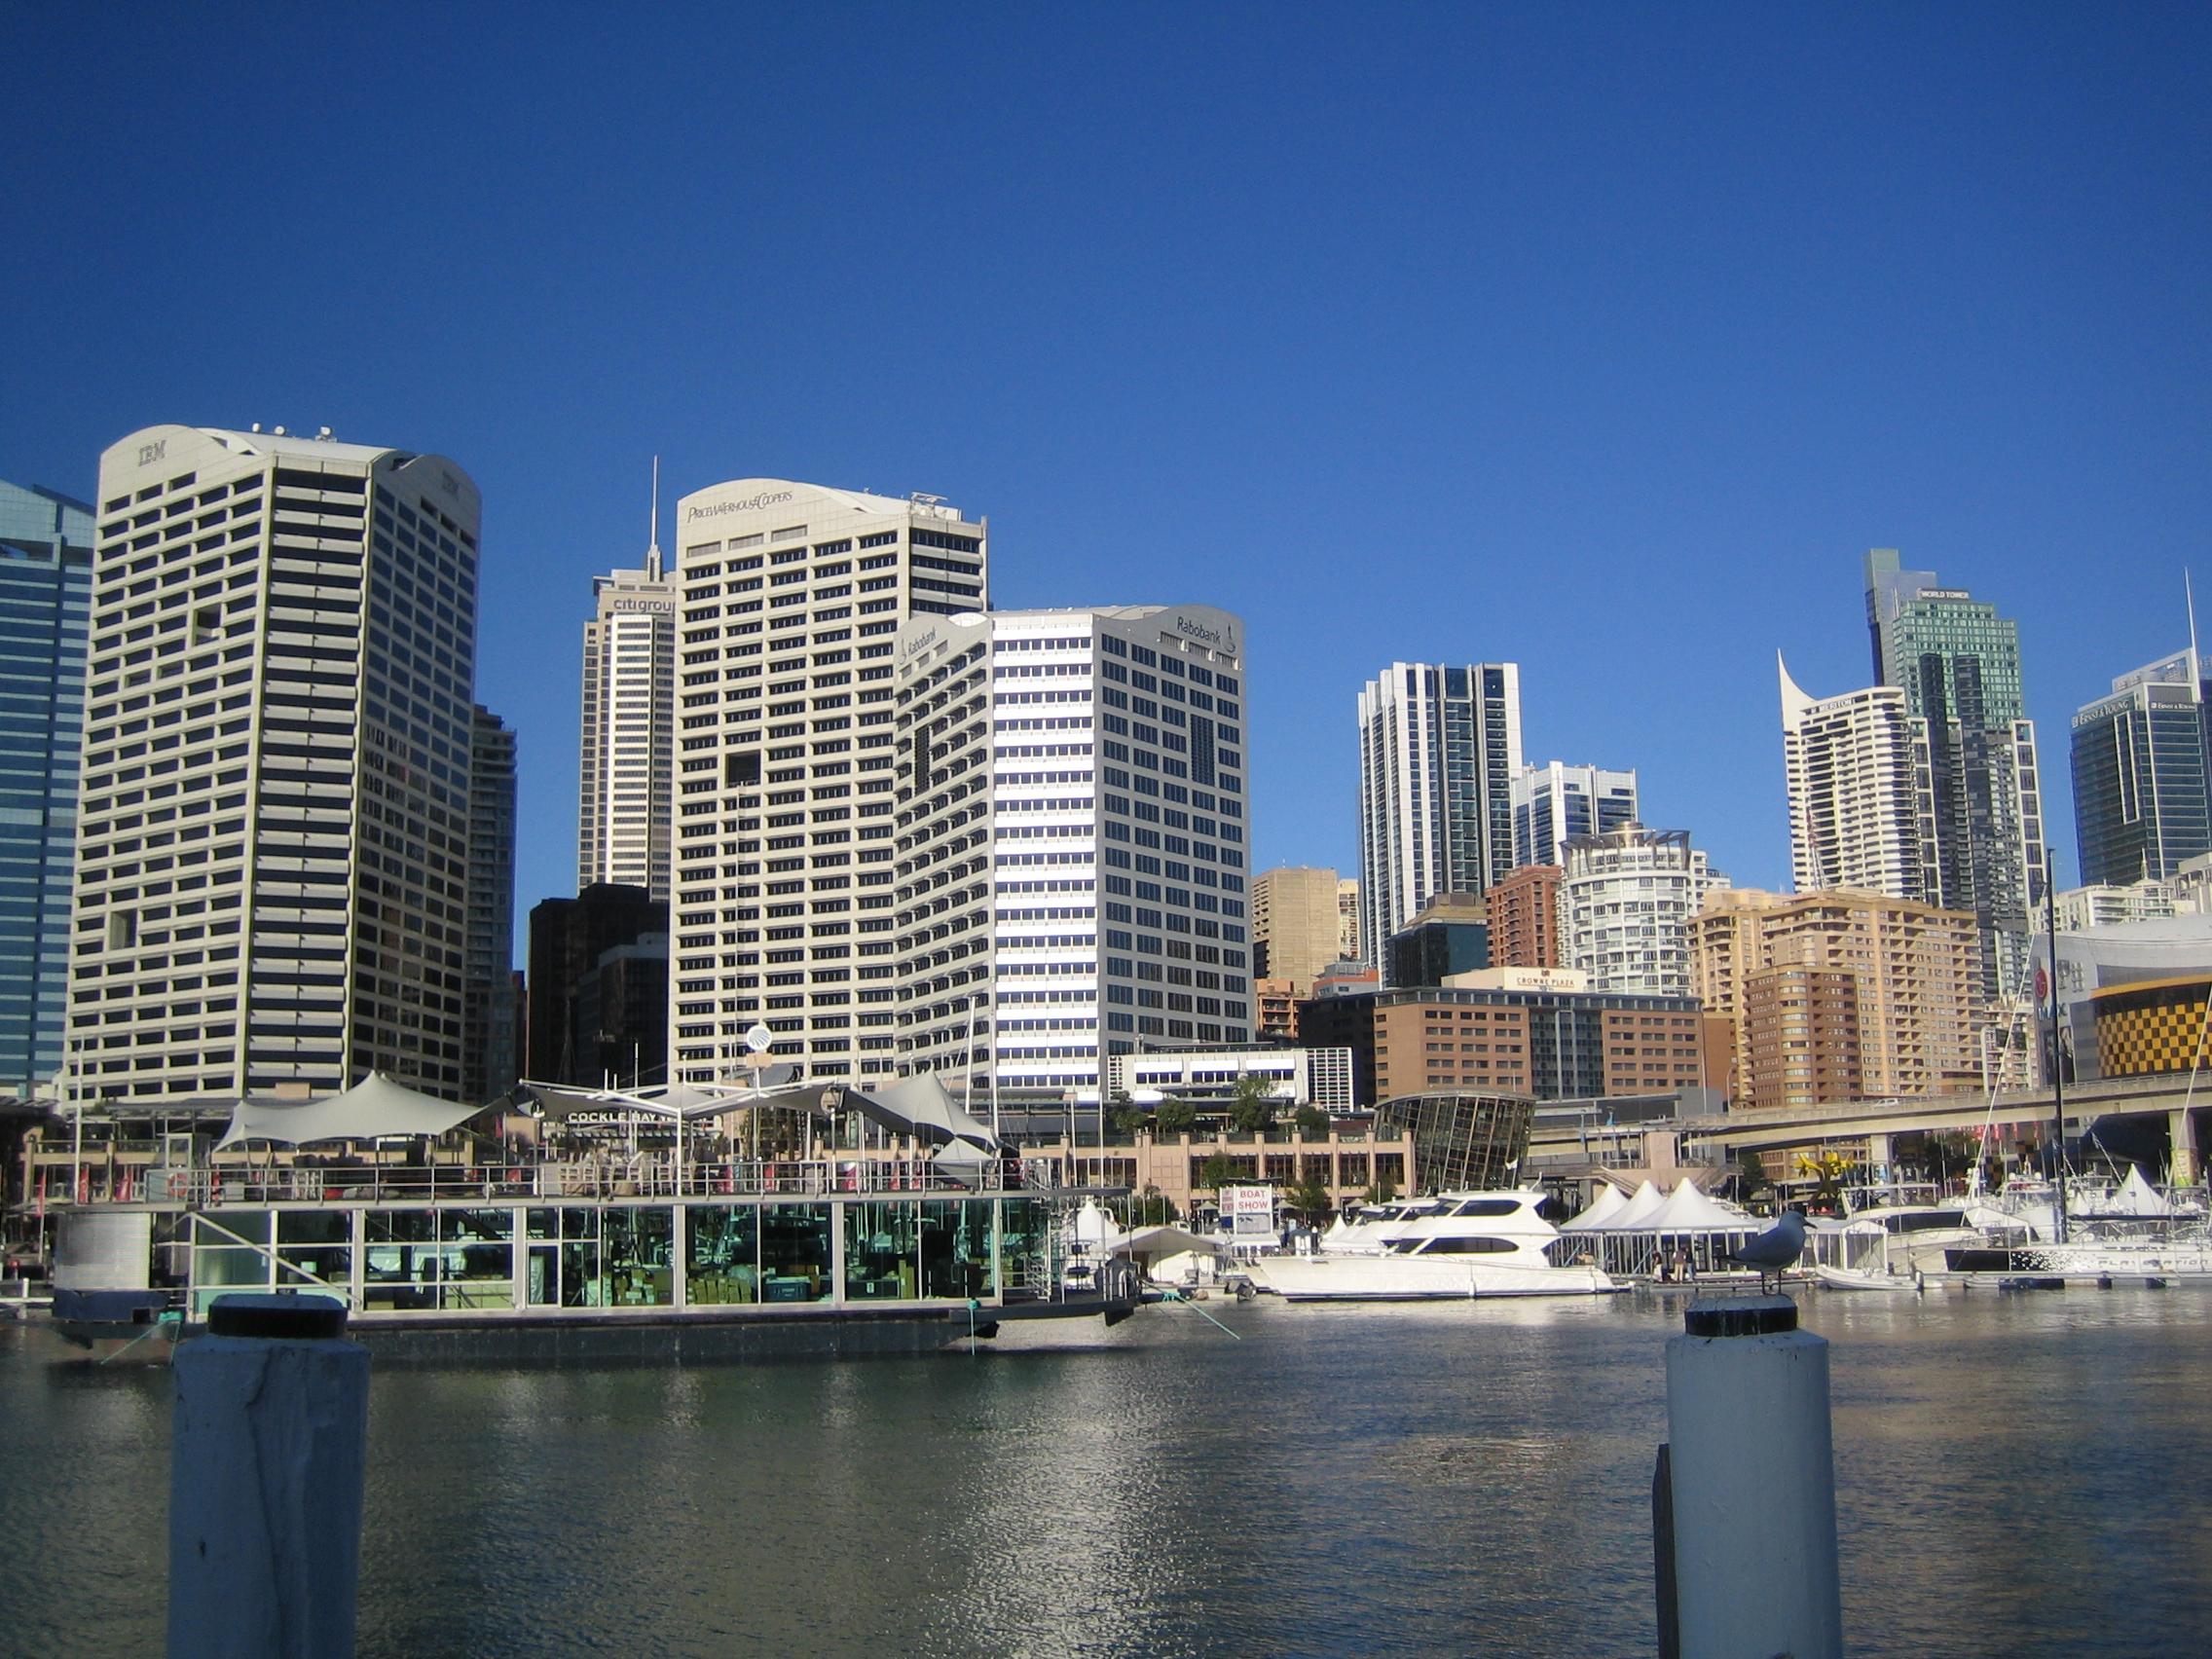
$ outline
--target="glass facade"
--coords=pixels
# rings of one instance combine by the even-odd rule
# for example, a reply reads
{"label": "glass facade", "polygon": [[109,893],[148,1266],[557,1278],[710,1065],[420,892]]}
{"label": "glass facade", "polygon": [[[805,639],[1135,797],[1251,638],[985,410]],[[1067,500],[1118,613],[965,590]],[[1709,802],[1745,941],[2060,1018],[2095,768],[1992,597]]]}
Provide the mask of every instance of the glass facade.
{"label": "glass facade", "polygon": [[857,1201],[349,1206],[220,1207],[187,1217],[183,1244],[196,1318],[219,1295],[237,1291],[327,1292],[372,1313],[595,1309],[712,1308],[782,1303],[960,1301],[1000,1297],[1005,1286],[1025,1284],[1050,1248],[1051,1212],[1032,1200],[957,1197]]}
{"label": "glass facade", "polygon": [[1874,549],[1865,556],[1866,605],[1875,669],[1881,682],[1905,691],[1908,714],[1925,724],[1932,796],[1930,818],[1936,890],[1927,896],[1946,907],[1975,911],[1981,937],[1984,997],[1993,1000],[2022,994],[2030,910],[2036,902],[2044,840],[2032,721],[2025,718],[2017,625],[1964,590],[1941,587],[1933,571],[1903,571],[1895,549]]}
{"label": "glass facade", "polygon": [[2164,681],[2139,680],[2077,713],[2072,725],[2072,765],[2079,852],[2083,884],[2121,886],[2171,877],[2185,861],[2212,849],[2212,772],[2208,767],[2202,691],[2191,653],[2185,653],[2186,671],[2181,678]]}
{"label": "glass facade", "polygon": [[47,491],[0,482],[0,1090],[27,1092],[62,1071],[70,895],[82,746],[87,637],[92,582],[92,508]]}

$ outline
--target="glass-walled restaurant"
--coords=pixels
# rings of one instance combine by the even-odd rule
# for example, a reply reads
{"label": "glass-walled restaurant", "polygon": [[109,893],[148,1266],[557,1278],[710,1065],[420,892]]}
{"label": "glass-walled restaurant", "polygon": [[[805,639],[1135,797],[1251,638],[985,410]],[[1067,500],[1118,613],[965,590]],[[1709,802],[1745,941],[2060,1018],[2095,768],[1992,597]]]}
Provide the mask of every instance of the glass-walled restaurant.
{"label": "glass-walled restaurant", "polygon": [[189,1285],[191,1317],[200,1318],[217,1296],[244,1290],[327,1291],[365,1315],[585,1309],[716,1309],[752,1305],[995,1301],[1051,1286],[1051,1225],[1047,1204],[1029,1198],[937,1197],[837,1200],[378,1205],[229,1206],[183,1216],[166,1270]]}

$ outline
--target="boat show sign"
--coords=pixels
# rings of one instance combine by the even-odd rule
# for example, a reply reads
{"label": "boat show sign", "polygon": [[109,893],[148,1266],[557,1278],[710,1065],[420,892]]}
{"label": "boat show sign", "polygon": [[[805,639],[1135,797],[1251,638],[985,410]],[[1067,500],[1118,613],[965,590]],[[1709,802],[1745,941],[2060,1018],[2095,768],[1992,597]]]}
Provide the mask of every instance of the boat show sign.
{"label": "boat show sign", "polygon": [[1273,1210],[1274,1200],[1273,1188],[1266,1185],[1224,1186],[1220,1195],[1220,1212],[1234,1236],[1240,1237],[1272,1236],[1274,1232]]}

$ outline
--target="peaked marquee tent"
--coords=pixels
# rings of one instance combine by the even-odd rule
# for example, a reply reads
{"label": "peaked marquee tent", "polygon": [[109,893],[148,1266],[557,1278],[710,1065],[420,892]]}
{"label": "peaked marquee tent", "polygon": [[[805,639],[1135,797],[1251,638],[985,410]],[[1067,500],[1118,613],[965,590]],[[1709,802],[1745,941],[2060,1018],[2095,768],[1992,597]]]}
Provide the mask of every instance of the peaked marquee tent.
{"label": "peaked marquee tent", "polygon": [[442,1135],[467,1122],[486,1108],[439,1099],[409,1088],[381,1073],[375,1073],[339,1094],[300,1103],[240,1100],[234,1109],[230,1125],[217,1145],[227,1147],[256,1140],[295,1146],[333,1141],[373,1141],[378,1139]]}

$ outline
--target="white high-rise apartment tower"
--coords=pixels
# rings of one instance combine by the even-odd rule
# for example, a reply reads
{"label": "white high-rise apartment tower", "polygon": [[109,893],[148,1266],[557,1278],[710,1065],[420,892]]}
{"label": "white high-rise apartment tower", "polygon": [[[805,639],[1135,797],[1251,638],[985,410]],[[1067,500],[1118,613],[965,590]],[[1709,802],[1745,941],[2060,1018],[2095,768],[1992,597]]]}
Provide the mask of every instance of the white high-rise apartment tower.
{"label": "white high-rise apartment tower", "polygon": [[1656,831],[1632,824],[1607,832],[1572,837],[1567,843],[1559,899],[1562,965],[1589,974],[1592,991],[1678,997],[1690,995],[1690,923],[1711,891],[1730,886],[1725,877],[1711,869],[1707,854],[1690,846],[1687,831]]}
{"label": "white high-rise apartment tower", "polygon": [[1362,947],[1369,961],[1380,964],[1394,934],[1434,898],[1445,893],[1483,893],[1514,867],[1512,790],[1523,764],[1518,665],[1502,662],[1453,668],[1396,662],[1359,695]]}
{"label": "white high-rise apartment tower", "polygon": [[826,1079],[878,1084],[897,1069],[898,937],[895,887],[894,636],[912,615],[981,611],[986,606],[986,527],[928,495],[899,499],[784,480],[753,478],[717,485],[679,501],[678,756],[670,1051],[676,1079],[704,1082],[737,1075],[749,1053],[747,1032],[761,1023],[774,1034],[773,1055]]}
{"label": "white high-rise apartment tower", "polygon": [[1936,826],[1933,813],[1925,722],[1909,714],[1904,690],[1895,685],[1872,686],[1825,699],[1813,699],[1796,685],[1778,656],[1794,890],[1801,894],[1844,887],[1904,900],[1936,900]]}
{"label": "white high-rise apartment tower", "polygon": [[653,520],[643,569],[619,570],[594,579],[595,615],[584,627],[579,784],[578,890],[598,882],[645,887],[657,902],[670,898],[675,733],[677,580],[665,570],[657,535],[658,462],[656,459]]}
{"label": "white high-rise apartment tower", "polygon": [[377,1069],[433,1094],[461,1098],[479,495],[464,471],[439,457],[288,435],[159,425],[133,433],[103,454],[75,889],[69,1036],[74,1079],[87,1097],[147,1101],[269,1089],[336,1090]]}
{"label": "white high-rise apartment tower", "polygon": [[1246,887],[1245,691],[1240,621],[1212,608],[1148,606],[1006,612],[913,620],[899,635],[897,885],[900,1067],[907,1072],[962,1072],[972,1063],[1003,1092],[1034,1099],[1099,1088],[1101,1022],[1108,1054],[1160,1044],[1229,1045],[1252,1040],[1254,1021]]}

